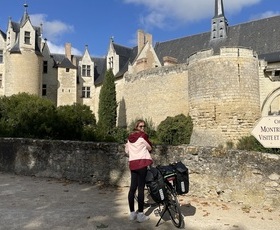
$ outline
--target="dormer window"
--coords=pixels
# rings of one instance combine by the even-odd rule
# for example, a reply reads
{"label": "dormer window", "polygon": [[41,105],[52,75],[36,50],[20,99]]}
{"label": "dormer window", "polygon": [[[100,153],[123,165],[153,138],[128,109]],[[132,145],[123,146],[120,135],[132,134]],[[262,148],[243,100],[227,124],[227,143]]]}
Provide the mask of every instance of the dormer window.
{"label": "dormer window", "polygon": [[110,57],[109,60],[108,65],[109,63],[109,68],[112,69],[113,69],[113,57]]}
{"label": "dormer window", "polygon": [[91,70],[90,65],[82,65],[82,75],[83,77],[87,77],[91,76]]}
{"label": "dormer window", "polygon": [[24,36],[24,43],[27,44],[31,44],[31,33],[27,31],[25,31]]}
{"label": "dormer window", "polygon": [[3,63],[3,50],[0,50],[0,63]]}
{"label": "dormer window", "polygon": [[48,61],[43,61],[43,73],[48,73]]}

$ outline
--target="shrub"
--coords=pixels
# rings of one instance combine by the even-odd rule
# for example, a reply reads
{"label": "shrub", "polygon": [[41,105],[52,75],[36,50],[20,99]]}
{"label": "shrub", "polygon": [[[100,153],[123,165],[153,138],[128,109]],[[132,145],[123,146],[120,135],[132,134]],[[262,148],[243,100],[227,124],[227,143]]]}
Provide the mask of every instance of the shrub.
{"label": "shrub", "polygon": [[174,117],[168,117],[163,121],[160,123],[157,129],[157,135],[159,139],[160,142],[164,144],[174,145],[185,144],[189,144],[193,128],[193,126],[192,121],[190,116],[186,116],[182,114],[181,114]]}
{"label": "shrub", "polygon": [[280,154],[280,149],[278,148],[267,148],[263,147],[259,141],[253,136],[248,136],[246,137],[242,137],[238,142],[236,146],[236,148],[242,150],[255,151],[269,153]]}
{"label": "shrub", "polygon": [[56,120],[56,109],[53,103],[49,100],[41,98],[37,96],[24,93],[19,94],[10,96],[11,97],[2,97],[0,101],[0,130],[1,136],[19,137],[36,138],[52,138],[54,131],[53,124]]}
{"label": "shrub", "polygon": [[57,114],[58,118],[56,124],[57,135],[56,137],[57,139],[76,140],[89,140],[90,138],[94,138],[94,133],[96,126],[96,119],[89,106],[77,104],[61,106],[57,107]]}

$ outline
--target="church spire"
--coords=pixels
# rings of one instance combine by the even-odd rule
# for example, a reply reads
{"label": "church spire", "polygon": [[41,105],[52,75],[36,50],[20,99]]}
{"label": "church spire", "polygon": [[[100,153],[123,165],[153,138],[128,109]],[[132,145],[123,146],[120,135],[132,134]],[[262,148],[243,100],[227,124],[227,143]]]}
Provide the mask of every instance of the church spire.
{"label": "church spire", "polygon": [[215,0],[215,15],[212,19],[211,32],[211,41],[219,39],[222,39],[227,37],[227,29],[228,25],[227,20],[224,15],[224,11],[223,0]]}
{"label": "church spire", "polygon": [[25,8],[23,17],[21,18],[20,25],[22,26],[29,18],[28,11],[27,13],[28,4],[25,3],[24,5],[24,9]]}
{"label": "church spire", "polygon": [[223,1],[221,0],[215,0],[215,14],[214,18],[217,17],[224,16],[224,12]]}

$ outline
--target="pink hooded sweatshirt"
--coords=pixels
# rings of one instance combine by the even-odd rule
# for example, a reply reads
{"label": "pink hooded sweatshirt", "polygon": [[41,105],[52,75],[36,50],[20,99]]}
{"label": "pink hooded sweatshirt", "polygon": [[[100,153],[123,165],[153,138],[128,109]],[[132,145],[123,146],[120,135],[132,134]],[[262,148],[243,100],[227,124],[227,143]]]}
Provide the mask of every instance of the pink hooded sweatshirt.
{"label": "pink hooded sweatshirt", "polygon": [[129,166],[130,170],[135,170],[140,169],[152,164],[154,162],[153,161],[150,155],[150,151],[152,150],[152,146],[149,140],[148,139],[148,135],[145,133],[141,131],[137,131],[132,133],[128,136],[128,140],[125,146],[125,152],[130,155],[129,156]]}

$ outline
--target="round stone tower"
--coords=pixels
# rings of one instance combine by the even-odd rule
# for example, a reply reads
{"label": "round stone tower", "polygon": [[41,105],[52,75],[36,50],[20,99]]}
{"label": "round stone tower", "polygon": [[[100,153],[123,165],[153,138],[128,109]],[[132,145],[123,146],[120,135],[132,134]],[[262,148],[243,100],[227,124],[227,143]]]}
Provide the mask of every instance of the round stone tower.
{"label": "round stone tower", "polygon": [[9,96],[23,92],[36,95],[41,96],[42,69],[42,64],[43,60],[41,55],[38,55],[34,52],[27,50],[28,51],[21,50],[21,53],[11,53],[7,52],[6,57],[6,61],[7,67],[6,65],[5,90],[5,96]]}
{"label": "round stone tower", "polygon": [[42,74],[43,57],[41,51],[41,27],[37,27],[32,25],[30,18],[27,12],[27,4],[24,4],[25,10],[20,22],[12,22],[10,17],[8,25],[6,43],[5,62],[4,95],[9,96],[23,92],[36,95],[41,96]]}
{"label": "round stone tower", "polygon": [[197,53],[193,55],[189,58],[189,89],[190,115],[193,119],[194,127],[193,133],[191,139],[191,144],[195,145],[214,146],[225,145],[230,142],[234,144],[243,136],[249,136],[252,127],[255,122],[260,116],[258,65],[258,59],[252,50],[243,48],[221,48],[219,54],[214,54],[213,50],[209,50]]}

